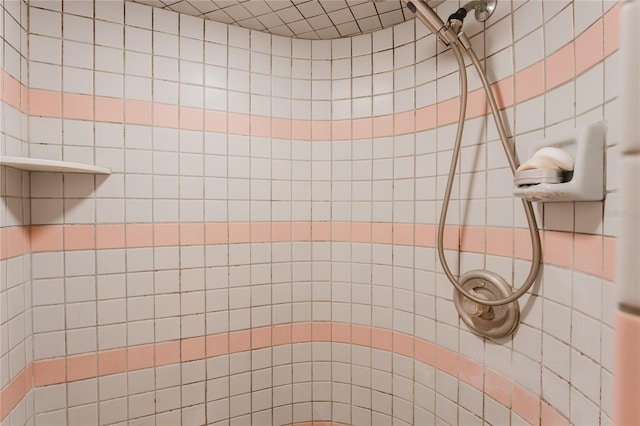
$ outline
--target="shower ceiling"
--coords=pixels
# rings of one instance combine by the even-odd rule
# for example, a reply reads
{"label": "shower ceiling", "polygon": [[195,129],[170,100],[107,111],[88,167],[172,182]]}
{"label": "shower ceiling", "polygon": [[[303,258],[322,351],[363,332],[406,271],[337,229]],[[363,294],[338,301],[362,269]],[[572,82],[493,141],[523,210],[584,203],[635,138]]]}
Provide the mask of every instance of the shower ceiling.
{"label": "shower ceiling", "polygon": [[329,39],[360,34],[388,27],[413,18],[413,14],[406,8],[401,0],[279,0],[130,0],[136,2],[150,5],[212,20],[279,35],[308,39]]}

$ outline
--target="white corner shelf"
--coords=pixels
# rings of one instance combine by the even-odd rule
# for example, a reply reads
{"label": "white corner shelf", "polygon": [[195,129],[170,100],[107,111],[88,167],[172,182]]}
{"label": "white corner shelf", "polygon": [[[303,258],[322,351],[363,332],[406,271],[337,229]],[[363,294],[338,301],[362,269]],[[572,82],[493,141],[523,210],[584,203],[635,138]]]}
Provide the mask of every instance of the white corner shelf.
{"label": "white corner shelf", "polygon": [[4,166],[27,171],[49,172],[72,173],[98,174],[111,175],[111,169],[93,165],[65,161],[51,160],[9,156],[0,156],[0,166]]}

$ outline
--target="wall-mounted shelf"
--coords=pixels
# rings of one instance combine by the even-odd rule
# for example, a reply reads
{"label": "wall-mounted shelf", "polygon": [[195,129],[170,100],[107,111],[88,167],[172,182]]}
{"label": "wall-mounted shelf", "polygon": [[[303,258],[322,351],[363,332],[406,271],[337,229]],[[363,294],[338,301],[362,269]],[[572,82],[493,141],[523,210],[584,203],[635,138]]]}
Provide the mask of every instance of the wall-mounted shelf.
{"label": "wall-mounted shelf", "polygon": [[73,173],[100,174],[111,175],[111,169],[93,165],[64,161],[38,159],[34,159],[22,157],[6,156],[0,156],[0,166],[4,166],[29,171],[50,172]]}
{"label": "wall-mounted shelf", "polygon": [[549,146],[561,149],[571,155],[575,160],[574,170],[569,180],[558,183],[541,183],[525,186],[516,186],[513,191],[516,196],[532,201],[547,202],[590,201],[599,201],[604,199],[604,141],[606,126],[604,122],[598,122],[587,126],[581,130],[573,129],[563,134],[528,144],[524,153],[524,158],[530,158],[540,148]]}

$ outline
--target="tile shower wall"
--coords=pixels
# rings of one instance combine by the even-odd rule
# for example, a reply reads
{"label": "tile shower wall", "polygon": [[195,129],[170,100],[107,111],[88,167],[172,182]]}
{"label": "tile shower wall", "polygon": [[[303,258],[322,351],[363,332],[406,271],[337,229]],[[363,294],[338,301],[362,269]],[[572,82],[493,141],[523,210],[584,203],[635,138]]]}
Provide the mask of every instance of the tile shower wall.
{"label": "tile shower wall", "polygon": [[[31,328],[32,313],[31,306],[31,266],[29,250],[29,226],[30,222],[29,177],[28,173],[6,168],[0,168],[0,196],[2,200],[0,207],[0,390],[0,418],[11,424],[24,424],[33,420],[33,394],[31,390],[32,337]],[[28,155],[27,63],[28,7],[24,1],[2,1],[0,5],[0,29],[2,50],[0,54],[0,155]]]}
{"label": "tile shower wall", "polygon": [[[2,329],[2,424],[27,424],[33,411],[35,424],[193,424],[280,424],[328,420],[348,424],[493,424],[553,422],[609,423],[612,361],[613,255],[617,219],[615,167],[608,167],[606,202],[549,204],[538,209],[546,257],[541,281],[521,303],[524,319],[515,337],[492,343],[473,336],[457,318],[449,286],[436,261],[434,235],[455,132],[458,76],[453,58],[414,21],[351,39],[308,41],[268,35],[127,2],[31,2],[29,6],[29,84],[9,67],[5,40],[3,127],[7,155],[27,133],[23,125],[15,138],[6,81],[29,94],[29,155],[111,166],[111,177],[31,173],[31,177],[3,167],[3,188],[14,180],[14,192],[3,192],[3,205],[20,204],[28,220],[7,224],[29,237],[31,253],[3,255],[3,284],[16,259],[29,266],[19,274],[24,303],[13,303],[12,285],[2,286],[2,327],[29,329],[16,342]],[[470,20],[467,30],[494,83],[517,147],[558,131],[617,116],[617,8],[610,2],[502,2],[486,30]],[[469,115],[445,244],[448,258],[458,272],[485,266],[520,284],[528,271],[530,252],[518,201],[511,197],[511,177],[476,78],[472,76]],[[20,375],[33,391],[6,408],[8,378]],[[618,137],[615,121],[608,131],[607,164],[616,164]],[[5,0],[4,39],[15,4]],[[457,6],[446,2],[438,12],[446,16]]]}

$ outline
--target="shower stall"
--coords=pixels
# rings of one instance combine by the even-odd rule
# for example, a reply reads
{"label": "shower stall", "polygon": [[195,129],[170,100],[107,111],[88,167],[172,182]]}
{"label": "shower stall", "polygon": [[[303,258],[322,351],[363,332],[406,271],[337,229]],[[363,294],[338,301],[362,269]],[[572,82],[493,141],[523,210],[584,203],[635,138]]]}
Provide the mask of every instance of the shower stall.
{"label": "shower stall", "polygon": [[[400,425],[613,424],[623,398],[613,402],[613,388],[627,390],[637,385],[632,367],[626,384],[614,384],[617,237],[634,217],[620,202],[625,190],[617,174],[624,148],[621,120],[624,86],[619,79],[623,58],[619,32],[622,2],[545,0],[483,2],[433,1],[208,1],[200,0],[72,1],[0,0],[2,47],[0,68],[0,425]],[[606,122],[604,200],[529,204],[515,197],[513,171],[533,143],[599,122]],[[624,322],[626,335],[634,336],[634,321]],[[617,423],[638,414],[627,409]]]}

